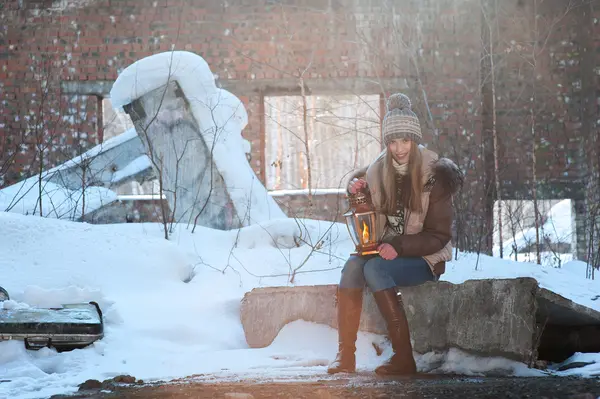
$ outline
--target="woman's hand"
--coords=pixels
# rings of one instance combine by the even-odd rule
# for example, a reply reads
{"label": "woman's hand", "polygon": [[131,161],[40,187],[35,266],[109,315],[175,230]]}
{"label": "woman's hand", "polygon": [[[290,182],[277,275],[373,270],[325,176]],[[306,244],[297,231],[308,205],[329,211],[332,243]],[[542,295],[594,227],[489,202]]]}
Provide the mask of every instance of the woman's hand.
{"label": "woman's hand", "polygon": [[367,181],[362,178],[355,178],[349,183],[348,190],[351,194],[355,194],[359,191],[367,187]]}
{"label": "woman's hand", "polygon": [[383,243],[378,246],[379,255],[386,260],[392,260],[399,256],[398,255],[398,254],[392,245],[387,243]]}

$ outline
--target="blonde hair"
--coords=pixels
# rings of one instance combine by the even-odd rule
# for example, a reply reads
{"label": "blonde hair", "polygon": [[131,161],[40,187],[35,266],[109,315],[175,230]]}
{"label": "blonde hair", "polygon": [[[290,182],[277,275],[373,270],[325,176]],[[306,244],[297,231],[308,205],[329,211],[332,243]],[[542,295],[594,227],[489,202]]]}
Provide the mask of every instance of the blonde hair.
{"label": "blonde hair", "polygon": [[400,195],[400,202],[404,208],[410,209],[410,211],[419,213],[423,212],[421,198],[423,189],[422,176],[422,156],[417,144],[411,140],[411,146],[408,167],[408,173],[402,178],[401,185],[397,190],[396,183],[396,175],[393,163],[394,161],[390,151],[386,149],[385,158],[382,167],[382,193],[381,212],[390,215],[395,214],[397,210],[397,196]]}

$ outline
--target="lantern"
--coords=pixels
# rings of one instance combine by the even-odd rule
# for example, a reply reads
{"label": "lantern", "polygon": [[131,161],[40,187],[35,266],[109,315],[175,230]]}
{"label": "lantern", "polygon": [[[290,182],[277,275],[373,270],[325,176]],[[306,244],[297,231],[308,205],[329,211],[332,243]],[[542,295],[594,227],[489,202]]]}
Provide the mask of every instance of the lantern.
{"label": "lantern", "polygon": [[364,192],[360,191],[355,194],[348,195],[348,199],[350,208],[344,215],[350,235],[356,247],[356,251],[351,255],[358,255],[362,256],[366,255],[379,254],[377,248],[380,243],[379,230],[377,227],[377,214],[373,208],[370,200],[370,196]]}

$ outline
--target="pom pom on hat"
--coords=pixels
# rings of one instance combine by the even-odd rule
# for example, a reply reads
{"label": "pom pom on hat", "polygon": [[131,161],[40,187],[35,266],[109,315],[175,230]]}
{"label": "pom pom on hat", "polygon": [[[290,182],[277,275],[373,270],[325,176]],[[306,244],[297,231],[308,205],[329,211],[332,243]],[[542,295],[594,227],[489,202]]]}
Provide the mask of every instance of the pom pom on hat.
{"label": "pom pom on hat", "polygon": [[405,110],[411,110],[412,105],[411,101],[408,96],[401,93],[395,93],[390,96],[387,101],[387,110],[390,111],[394,109]]}

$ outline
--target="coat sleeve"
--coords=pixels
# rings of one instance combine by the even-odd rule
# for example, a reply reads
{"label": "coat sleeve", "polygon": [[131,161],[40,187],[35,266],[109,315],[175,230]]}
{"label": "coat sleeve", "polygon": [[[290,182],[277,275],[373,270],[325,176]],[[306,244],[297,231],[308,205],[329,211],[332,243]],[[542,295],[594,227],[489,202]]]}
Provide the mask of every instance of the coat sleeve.
{"label": "coat sleeve", "polygon": [[422,231],[416,234],[406,235],[408,234],[392,236],[387,242],[393,246],[399,256],[410,257],[419,257],[433,254],[445,247],[452,237],[451,229],[453,218],[452,195],[444,188],[442,184],[435,184],[430,195],[430,200]]}

